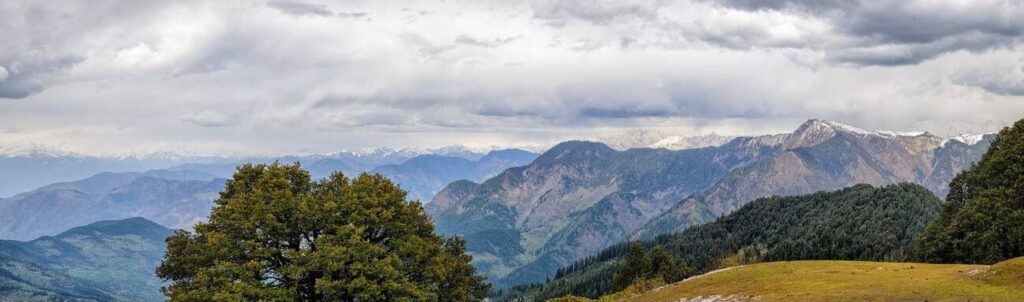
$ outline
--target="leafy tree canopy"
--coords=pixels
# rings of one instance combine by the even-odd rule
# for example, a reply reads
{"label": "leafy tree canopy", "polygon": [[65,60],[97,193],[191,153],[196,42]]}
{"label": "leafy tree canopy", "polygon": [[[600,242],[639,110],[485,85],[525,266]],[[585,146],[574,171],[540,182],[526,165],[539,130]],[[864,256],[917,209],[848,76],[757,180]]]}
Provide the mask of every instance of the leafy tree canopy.
{"label": "leafy tree canopy", "polygon": [[457,238],[444,238],[435,235],[433,226],[419,203],[405,201],[406,193],[383,176],[363,174],[352,180],[337,172],[325,180],[315,181],[299,165],[244,165],[239,168],[216,201],[208,222],[196,224],[193,232],[179,231],[167,239],[168,250],[156,274],[170,283],[163,290],[171,301],[471,301],[483,299],[489,287],[470,265],[471,257],[464,253],[464,242]]}

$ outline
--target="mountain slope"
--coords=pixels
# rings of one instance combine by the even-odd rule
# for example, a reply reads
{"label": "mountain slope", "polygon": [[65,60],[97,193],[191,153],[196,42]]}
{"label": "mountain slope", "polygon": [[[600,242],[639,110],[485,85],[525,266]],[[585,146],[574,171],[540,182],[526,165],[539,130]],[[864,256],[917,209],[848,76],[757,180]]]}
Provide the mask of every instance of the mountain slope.
{"label": "mountain slope", "polygon": [[[660,236],[644,243],[649,246],[657,244],[665,246],[674,256],[700,272],[710,271],[728,262],[751,263],[765,261],[815,259],[856,260],[906,260],[910,258],[912,242],[940,211],[941,201],[925,188],[915,184],[898,184],[878,188],[867,185],[860,185],[836,191],[789,197],[773,197],[759,199],[712,223],[693,227],[677,234]],[[605,250],[595,256],[572,265],[557,278],[525,296],[540,299],[571,294],[594,297],[611,293],[610,281],[628,247],[628,243],[621,243]]]}
{"label": "mountain slope", "polygon": [[395,181],[405,190],[409,193],[408,198],[427,202],[439,191],[452,182],[459,180],[481,181],[509,168],[524,165],[536,158],[537,154],[517,149],[492,151],[476,160],[470,160],[465,158],[436,155],[421,155],[399,164],[384,165],[373,169],[370,173],[378,173]]}
{"label": "mountain slope", "polygon": [[832,121],[809,120],[785,139],[783,152],[731,172],[708,190],[682,201],[644,226],[633,238],[649,238],[658,234],[680,231],[691,225],[696,212],[716,217],[728,213],[759,197],[806,194],[822,190],[833,190],[861,183],[880,185],[902,182],[920,183],[940,195],[945,195],[948,183],[956,173],[967,168],[984,153],[993,136],[989,135],[972,145],[957,141],[941,139],[926,133],[899,134],[888,132],[871,132]]}
{"label": "mountain slope", "polygon": [[46,301],[57,300],[114,301],[159,301],[163,298],[159,291],[160,281],[153,272],[161,260],[165,250],[164,238],[171,235],[172,231],[141,217],[114,221],[103,221],[72,229],[55,236],[47,236],[26,242],[0,240],[0,301]]}
{"label": "mountain slope", "polygon": [[[427,208],[441,233],[462,235],[468,238],[484,238],[482,232],[488,233],[487,242],[501,242],[501,251],[522,250],[519,254],[503,254],[490,250],[470,250],[475,256],[477,266],[499,285],[540,281],[554,273],[556,268],[600,249],[629,235],[650,218],[668,209],[675,201],[706,188],[730,170],[775,152],[777,145],[774,141],[761,138],[743,138],[720,147],[673,151],[662,149],[636,149],[617,151],[599,143],[575,141],[560,144],[547,151],[527,166],[512,168],[482,183],[456,182],[437,194]],[[482,246],[469,241],[470,246]]]}
{"label": "mountain slope", "polygon": [[161,224],[177,228],[188,228],[194,223],[206,217],[218,192],[224,187],[225,180],[221,179],[207,181],[166,179],[147,176],[159,174],[143,173],[105,173],[81,181],[56,184],[45,187],[7,199],[0,200],[0,239],[26,240],[45,235],[52,235],[72,227],[100,220],[121,219],[138,216],[153,220]]}

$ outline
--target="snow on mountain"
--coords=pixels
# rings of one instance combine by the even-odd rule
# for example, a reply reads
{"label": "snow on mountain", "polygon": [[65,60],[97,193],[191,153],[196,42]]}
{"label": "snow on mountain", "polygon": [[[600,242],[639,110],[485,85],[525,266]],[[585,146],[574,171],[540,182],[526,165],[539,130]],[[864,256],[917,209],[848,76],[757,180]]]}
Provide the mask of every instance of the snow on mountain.
{"label": "snow on mountain", "polygon": [[651,148],[660,148],[672,150],[676,150],[700,148],[714,146],[719,146],[726,143],[734,137],[722,136],[712,133],[711,134],[694,136],[669,136],[653,144],[647,146]]}
{"label": "snow on mountain", "polygon": [[634,129],[618,134],[593,137],[587,140],[595,141],[603,143],[616,150],[624,150],[634,148],[641,148],[648,147],[653,144],[657,143],[670,136],[671,135],[657,130]]}
{"label": "snow on mountain", "polygon": [[5,144],[0,146],[0,157],[73,157],[77,158],[86,156],[83,154],[69,150],[69,149],[39,144]]}
{"label": "snow on mountain", "polygon": [[[512,148],[517,148],[537,152],[542,152],[551,146],[547,145],[521,147],[499,146],[473,147],[462,145],[451,145],[432,147],[401,148],[381,147],[325,153],[292,153],[288,154],[256,153],[243,154],[193,146],[185,150],[179,146],[162,146],[125,151],[117,154],[93,154],[77,151],[73,148],[38,144],[22,144],[0,143],[0,157],[42,157],[83,158],[88,157],[118,160],[133,160],[175,162],[208,162],[231,161],[258,158],[302,157],[311,158],[339,158],[390,159],[409,158],[429,154],[465,158],[471,160],[476,160],[491,151]],[[957,141],[970,145],[978,143],[985,134],[973,134],[967,133],[943,139],[926,132],[872,131],[833,120],[812,119],[803,124],[796,132],[786,136],[770,135],[771,139],[776,139],[790,147],[812,145],[829,138],[836,132],[887,137],[927,137],[938,145],[942,145],[950,141]],[[632,129],[618,134],[591,137],[584,140],[601,142],[616,150],[624,150],[634,148],[659,148],[673,150],[689,149],[723,145],[735,138],[714,133],[688,136],[675,134],[660,130],[646,129]]]}
{"label": "snow on mountain", "polygon": [[603,143],[616,150],[625,150],[633,148],[659,148],[675,150],[689,149],[723,145],[734,137],[722,136],[713,133],[704,135],[688,136],[673,135],[659,130],[639,129],[633,129],[616,135],[609,135],[590,138],[589,140],[595,141]]}
{"label": "snow on mountain", "polygon": [[342,156],[346,155],[358,158],[372,158],[403,157],[410,158],[421,155],[436,155],[465,158],[472,160],[478,159],[489,152],[509,148],[499,146],[477,147],[470,147],[462,145],[446,145],[448,146],[432,147],[406,148],[396,149],[387,147],[369,148],[362,149],[355,151],[343,151],[325,155],[332,156]]}
{"label": "snow on mountain", "polygon": [[[945,144],[949,139],[944,139],[928,132],[912,131],[867,130],[832,120],[824,120],[810,119],[802,125],[786,139],[786,148],[790,149],[805,146],[816,145],[831,138],[837,133],[841,132],[858,136],[867,137],[871,136],[883,138],[898,139],[905,141],[912,140],[919,149],[928,150],[936,148]],[[962,138],[949,138],[955,140],[972,141],[968,144],[976,143],[981,140],[980,136],[969,135]]]}
{"label": "snow on mountain", "polygon": [[982,141],[987,134],[968,134],[964,133],[949,139],[951,141],[958,141],[968,145],[974,145]]}

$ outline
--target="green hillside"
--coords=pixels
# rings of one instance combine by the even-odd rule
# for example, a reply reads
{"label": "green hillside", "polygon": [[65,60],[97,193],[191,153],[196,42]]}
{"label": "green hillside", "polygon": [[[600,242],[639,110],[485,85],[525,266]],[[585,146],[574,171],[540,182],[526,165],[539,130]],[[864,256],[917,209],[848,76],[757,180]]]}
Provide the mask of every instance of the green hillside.
{"label": "green hillside", "polygon": [[[886,261],[905,261],[910,259],[913,239],[922,233],[927,223],[938,215],[942,202],[925,188],[915,184],[898,184],[878,188],[868,185],[859,185],[836,191],[789,197],[773,197],[759,199],[712,223],[691,228],[677,234],[660,236],[654,240],[641,242],[646,246],[663,245],[678,260],[701,272],[706,272],[722,267],[745,263],[791,260],[828,259]],[[555,279],[543,285],[515,288],[500,299],[532,301],[567,295],[598,297],[614,291],[610,282],[621,265],[621,259],[628,249],[628,242],[608,248],[597,255],[561,269]]]}
{"label": "green hillside", "polygon": [[161,284],[153,272],[162,259],[165,249],[164,239],[173,231],[141,217],[114,221],[102,221],[69,230],[56,236],[45,236],[28,242],[12,241],[0,241],[0,301],[159,301],[163,299],[159,289]]}
{"label": "green hillside", "polygon": [[1015,258],[992,266],[975,265],[902,263],[847,261],[801,261],[764,263],[736,267],[689,279],[622,300],[631,302],[694,301],[716,297],[724,301],[979,301],[1020,301],[1024,295],[1024,258]]}

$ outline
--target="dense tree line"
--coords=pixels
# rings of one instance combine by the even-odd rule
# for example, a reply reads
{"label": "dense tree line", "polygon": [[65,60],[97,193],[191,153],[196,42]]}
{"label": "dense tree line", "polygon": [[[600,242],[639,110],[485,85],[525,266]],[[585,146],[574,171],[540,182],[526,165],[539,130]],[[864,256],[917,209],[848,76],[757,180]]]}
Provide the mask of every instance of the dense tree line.
{"label": "dense tree line", "polygon": [[991,144],[986,154],[972,168],[959,174],[952,180],[946,202],[938,219],[930,225],[916,246],[918,255],[923,261],[947,263],[981,263],[988,264],[1024,255],[1024,119],[1001,131]]}
{"label": "dense tree line", "polygon": [[406,193],[383,176],[363,174],[353,180],[337,173],[324,180],[312,181],[309,174],[297,165],[275,165],[246,165],[239,168],[217,200],[208,221],[195,225],[194,232],[180,231],[168,238],[166,255],[156,274],[168,282],[163,290],[169,301],[474,301],[484,299],[488,287],[470,264],[471,257],[466,254],[464,240],[436,236],[434,228],[419,203],[406,201]]}
{"label": "dense tree line", "polygon": [[546,284],[521,287],[518,291],[510,290],[502,293],[498,300],[542,301],[549,298],[570,295],[596,297],[613,292],[622,285],[612,282],[623,265],[625,256],[637,245],[648,248],[660,245],[675,259],[690,266],[698,272],[705,272],[727,264],[750,263],[763,261],[819,259],[897,261],[912,259],[913,240],[922,233],[929,222],[940,214],[941,201],[925,188],[915,184],[897,184],[878,188],[867,185],[859,185],[836,191],[789,197],[773,197],[758,199],[713,223],[692,227],[680,233],[659,236],[652,240],[632,243],[621,243],[607,249],[596,255],[562,269],[560,276]]}
{"label": "dense tree line", "polygon": [[665,282],[672,283],[686,278],[694,273],[685,263],[679,264],[676,260],[663,246],[659,245],[655,246],[648,255],[646,247],[638,243],[634,243],[630,245],[629,252],[625,255],[623,263],[615,274],[612,280],[612,285],[614,290],[621,290],[640,280],[655,279],[660,279]]}

